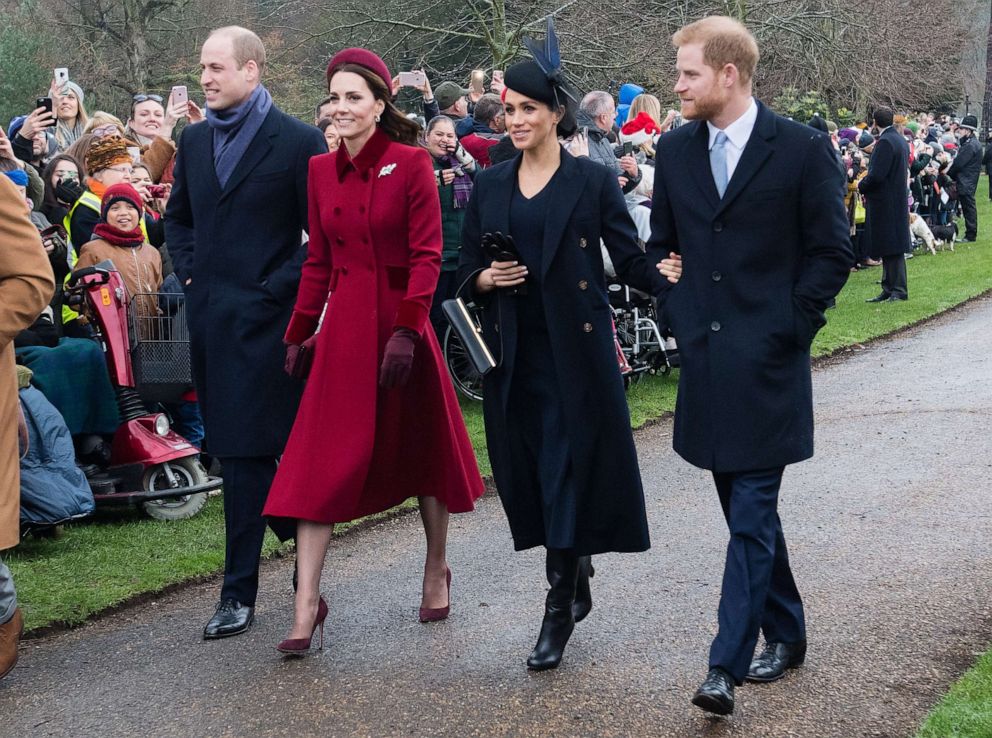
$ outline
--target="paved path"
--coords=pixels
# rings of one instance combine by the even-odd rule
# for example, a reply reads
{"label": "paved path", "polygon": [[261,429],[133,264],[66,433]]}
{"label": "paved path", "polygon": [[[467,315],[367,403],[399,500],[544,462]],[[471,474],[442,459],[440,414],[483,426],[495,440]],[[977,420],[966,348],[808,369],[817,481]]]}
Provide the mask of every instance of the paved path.
{"label": "paved path", "polygon": [[538,631],[545,587],[540,553],[514,554],[498,502],[488,497],[474,514],[456,517],[450,535],[454,610],[448,622],[427,626],[416,623],[423,545],[418,516],[412,515],[334,542],[324,583],[331,605],[326,651],[301,661],[284,662],[273,649],[291,622],[290,562],[265,565],[256,626],[248,636],[205,644],[198,636],[215,600],[216,583],[189,588],[65,634],[26,643],[19,668],[0,686],[0,736],[221,736],[713,736],[908,737],[929,708],[992,638],[992,300],[985,299],[927,326],[821,367],[815,372],[818,448],[816,459],[787,470],[781,508],[794,567],[808,607],[810,650],[807,666],[777,684],[744,687],[733,719],[708,718],[687,701],[705,670],[708,642],[712,638],[726,533],[709,477],[676,458],[670,447],[671,423],[665,421],[637,434],[654,544],[648,555],[598,556],[594,612],[576,631],[559,671],[531,675],[522,665]]}

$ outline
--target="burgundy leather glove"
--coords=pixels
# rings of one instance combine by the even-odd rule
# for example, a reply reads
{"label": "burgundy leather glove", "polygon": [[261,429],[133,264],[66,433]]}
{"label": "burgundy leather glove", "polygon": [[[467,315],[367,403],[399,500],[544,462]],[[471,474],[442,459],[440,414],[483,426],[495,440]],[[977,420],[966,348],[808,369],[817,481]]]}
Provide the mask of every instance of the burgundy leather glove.
{"label": "burgundy leather glove", "polygon": [[295,379],[306,380],[311,370],[314,352],[316,345],[317,333],[300,344],[286,344],[286,357],[284,367],[285,372]]}
{"label": "burgundy leather glove", "polygon": [[408,328],[397,328],[386,344],[379,379],[380,386],[386,389],[405,386],[409,378],[412,368],[415,345],[418,334]]}

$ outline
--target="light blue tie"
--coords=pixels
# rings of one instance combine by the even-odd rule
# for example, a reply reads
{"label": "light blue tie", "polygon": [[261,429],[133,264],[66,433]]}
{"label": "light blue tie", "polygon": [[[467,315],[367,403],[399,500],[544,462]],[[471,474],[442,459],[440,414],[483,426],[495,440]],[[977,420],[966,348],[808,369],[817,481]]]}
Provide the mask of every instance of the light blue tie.
{"label": "light blue tie", "polygon": [[727,188],[728,180],[726,150],[726,146],[728,138],[723,131],[719,131],[717,135],[713,146],[710,151],[710,159],[711,169],[718,193],[722,199]]}

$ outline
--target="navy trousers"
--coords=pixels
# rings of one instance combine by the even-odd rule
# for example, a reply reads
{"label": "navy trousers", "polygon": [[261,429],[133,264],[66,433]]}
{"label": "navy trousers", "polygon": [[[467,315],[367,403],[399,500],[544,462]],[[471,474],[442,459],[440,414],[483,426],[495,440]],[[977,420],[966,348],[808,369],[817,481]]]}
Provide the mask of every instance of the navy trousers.
{"label": "navy trousers", "polygon": [[[277,457],[221,457],[223,482],[226,537],[225,568],[221,599],[232,598],[246,605],[254,605],[257,594],[260,558],[266,526],[262,513],[277,467]],[[295,521],[279,519],[273,529],[283,541],[295,535]]]}
{"label": "navy trousers", "polygon": [[710,650],[710,668],[719,667],[728,672],[738,684],[742,683],[752,660],[760,631],[767,641],[798,642],[806,639],[803,605],[790,568],[786,544],[777,510],[778,496],[784,467],[757,471],[713,474],[723,512],[728,524],[730,534],[718,613],[719,628]]}

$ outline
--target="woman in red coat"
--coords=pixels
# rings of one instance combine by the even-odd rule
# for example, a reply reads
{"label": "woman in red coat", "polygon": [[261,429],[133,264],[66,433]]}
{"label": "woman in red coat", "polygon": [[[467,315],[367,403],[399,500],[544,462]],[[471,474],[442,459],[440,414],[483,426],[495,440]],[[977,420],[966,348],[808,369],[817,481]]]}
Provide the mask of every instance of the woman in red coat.
{"label": "woman in red coat", "polygon": [[294,312],[285,336],[288,369],[297,359],[300,344],[318,332],[311,370],[298,414],[264,511],[267,516],[297,519],[297,564],[299,577],[293,629],[279,651],[305,654],[328,609],[319,594],[320,576],[334,525],[385,510],[417,495],[428,542],[420,617],[423,622],[447,617],[451,574],[444,557],[449,513],[470,512],[484,488],[453,389],[428,317],[440,269],[442,244],[440,210],[430,156],[415,144],[420,130],[391,104],[389,71],[379,57],[364,49],[345,49],[332,58],[327,71],[332,118],[344,144],[336,152],[311,158],[309,180],[310,242]]}

